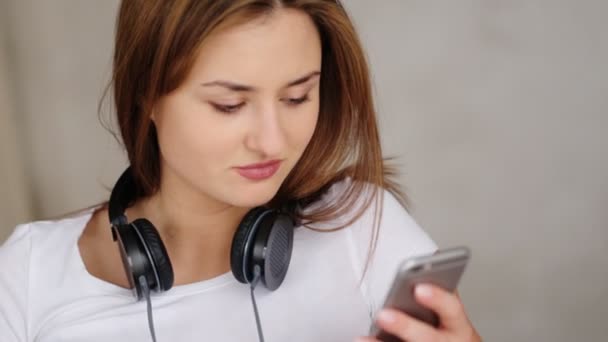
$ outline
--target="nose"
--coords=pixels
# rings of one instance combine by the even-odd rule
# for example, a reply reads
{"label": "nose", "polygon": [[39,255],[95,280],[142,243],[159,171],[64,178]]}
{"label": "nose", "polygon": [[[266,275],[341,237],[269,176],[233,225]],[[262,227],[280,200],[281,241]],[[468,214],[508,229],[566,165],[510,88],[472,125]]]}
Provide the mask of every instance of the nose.
{"label": "nose", "polygon": [[269,105],[253,114],[253,119],[247,136],[246,143],[247,148],[263,156],[264,159],[280,158],[286,147],[286,133],[284,124],[277,106],[273,105]]}

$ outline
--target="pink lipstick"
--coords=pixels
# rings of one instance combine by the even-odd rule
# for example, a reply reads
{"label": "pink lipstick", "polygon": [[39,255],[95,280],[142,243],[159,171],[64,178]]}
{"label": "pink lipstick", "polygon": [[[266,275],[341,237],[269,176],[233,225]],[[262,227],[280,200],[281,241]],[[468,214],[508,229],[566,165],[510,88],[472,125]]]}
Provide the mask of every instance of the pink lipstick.
{"label": "pink lipstick", "polygon": [[237,172],[242,176],[251,180],[263,180],[272,177],[280,167],[281,163],[281,160],[272,160],[266,162],[237,167],[236,168]]}

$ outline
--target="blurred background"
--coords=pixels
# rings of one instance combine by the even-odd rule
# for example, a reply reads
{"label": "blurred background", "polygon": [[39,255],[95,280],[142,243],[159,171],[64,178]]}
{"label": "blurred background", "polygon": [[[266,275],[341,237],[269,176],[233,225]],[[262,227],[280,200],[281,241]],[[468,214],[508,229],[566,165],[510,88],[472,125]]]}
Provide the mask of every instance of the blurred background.
{"label": "blurred background", "polygon": [[[605,64],[608,59],[608,1],[516,0],[425,1],[421,0],[345,0],[344,4],[353,16],[369,55],[385,154],[398,156],[402,172],[401,181],[412,200],[411,213],[442,247],[463,244],[470,245],[474,255],[459,287],[470,317],[486,341],[605,341],[608,312],[608,201],[608,69]],[[110,77],[113,30],[118,1],[66,0],[0,0],[0,201],[0,241],[7,237],[17,223],[57,216],[104,200],[127,160],[120,146],[98,121],[97,104]],[[105,105],[102,115],[111,116],[111,107]]]}

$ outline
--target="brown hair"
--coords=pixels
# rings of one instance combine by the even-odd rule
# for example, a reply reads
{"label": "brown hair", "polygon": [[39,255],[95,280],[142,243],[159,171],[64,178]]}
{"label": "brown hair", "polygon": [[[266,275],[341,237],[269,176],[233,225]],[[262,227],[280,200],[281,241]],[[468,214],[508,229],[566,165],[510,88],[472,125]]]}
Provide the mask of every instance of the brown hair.
{"label": "brown hair", "polygon": [[[155,129],[150,117],[152,105],[161,97],[176,89],[188,74],[203,40],[214,30],[244,22],[263,15],[270,15],[276,8],[293,8],[307,13],[316,25],[322,44],[322,57],[319,119],[313,136],[302,156],[268,205],[279,208],[283,203],[294,202],[303,207],[316,201],[334,183],[349,177],[353,180],[350,187],[335,202],[306,213],[295,212],[299,219],[307,224],[331,220],[350,212],[365,193],[366,198],[349,220],[340,226],[321,230],[330,231],[341,229],[358,219],[375,199],[374,227],[370,233],[370,257],[374,250],[381,217],[383,195],[378,196],[378,189],[388,189],[405,208],[408,200],[393,179],[396,169],[387,165],[383,159],[377,125],[367,60],[357,33],[347,12],[337,0],[182,0],[171,1],[150,0],[128,0],[121,3],[117,22],[112,81],[114,98],[121,135],[133,171],[139,197],[148,196],[158,190],[160,179],[160,158]],[[366,191],[367,185],[373,185],[370,191]]]}

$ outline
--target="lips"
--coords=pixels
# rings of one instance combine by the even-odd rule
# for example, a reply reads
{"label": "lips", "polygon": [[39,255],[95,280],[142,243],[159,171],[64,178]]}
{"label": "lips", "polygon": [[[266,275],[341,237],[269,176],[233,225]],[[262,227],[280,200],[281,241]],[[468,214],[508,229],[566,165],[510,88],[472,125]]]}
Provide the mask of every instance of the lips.
{"label": "lips", "polygon": [[253,180],[261,180],[269,178],[273,176],[279,169],[281,164],[281,160],[272,160],[266,162],[254,164],[246,165],[247,166],[236,167],[237,172],[242,176],[248,179]]}

